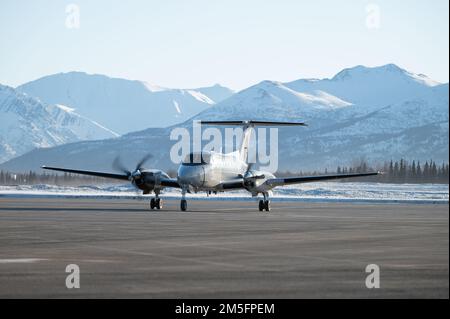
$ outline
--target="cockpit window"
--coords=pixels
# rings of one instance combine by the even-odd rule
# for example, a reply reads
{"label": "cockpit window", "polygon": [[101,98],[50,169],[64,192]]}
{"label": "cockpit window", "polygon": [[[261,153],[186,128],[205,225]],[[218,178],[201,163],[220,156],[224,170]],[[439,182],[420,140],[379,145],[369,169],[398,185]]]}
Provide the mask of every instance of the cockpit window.
{"label": "cockpit window", "polygon": [[209,164],[210,162],[210,154],[208,153],[190,153],[185,159],[183,162],[183,165],[190,165],[188,166],[200,165]]}

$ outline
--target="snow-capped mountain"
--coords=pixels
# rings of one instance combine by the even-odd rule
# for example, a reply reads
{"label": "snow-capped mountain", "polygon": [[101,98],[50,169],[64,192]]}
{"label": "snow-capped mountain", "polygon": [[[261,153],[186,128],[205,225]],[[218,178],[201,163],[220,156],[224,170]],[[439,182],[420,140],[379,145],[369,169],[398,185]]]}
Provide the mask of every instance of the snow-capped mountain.
{"label": "snow-capped mountain", "polygon": [[448,84],[440,84],[422,75],[417,75],[391,64],[380,67],[370,68],[359,66],[343,70],[331,79],[313,80],[299,80],[288,83],[281,83],[265,81],[236,94],[222,103],[199,114],[194,118],[207,120],[248,119],[290,121],[294,120],[307,122],[309,126],[303,129],[293,128],[280,129],[279,144],[280,157],[284,161],[280,164],[283,169],[306,168],[312,169],[328,167],[333,168],[339,165],[349,165],[352,161],[363,158],[377,162],[399,158],[448,160],[449,149],[448,142],[449,99]]}
{"label": "snow-capped mountain", "polygon": [[[308,120],[316,127],[349,118],[353,116],[360,116],[379,109],[426,95],[429,99],[437,96],[432,89],[441,85],[423,75],[417,75],[402,69],[395,65],[389,64],[384,66],[372,68],[360,66],[343,70],[331,79],[301,79],[296,81],[285,83],[270,81],[263,81],[234,95],[226,101],[197,115],[195,118],[202,119],[226,119],[230,118],[245,119],[249,118],[286,120],[295,118]],[[443,88],[441,93],[446,93]]]}
{"label": "snow-capped mountain", "polygon": [[193,89],[169,89],[151,85],[145,82],[128,80],[117,78],[112,78],[102,75],[92,75],[81,72],[70,72],[47,76],[19,86],[17,89],[50,104],[62,104],[73,108],[76,112],[93,120],[121,134],[152,127],[164,127],[182,122],[209,107],[233,94],[231,90],[217,85],[209,88]]}
{"label": "snow-capped mountain", "polygon": [[[363,157],[373,163],[380,163],[393,159],[403,158],[421,160],[448,161],[449,151],[449,97],[448,84],[440,84],[422,75],[416,75],[392,64],[375,68],[357,67],[344,70],[331,79],[313,80],[299,80],[288,83],[264,81],[239,92],[202,112],[178,126],[190,128],[194,119],[216,120],[249,119],[291,121],[306,121],[309,127],[279,128],[279,166],[281,170],[315,169],[334,168],[339,165],[349,165]],[[128,134],[116,139],[77,143],[32,152],[0,166],[12,170],[34,169],[43,164],[107,170],[114,157],[119,153],[132,164],[149,151],[154,154],[152,166],[165,169],[177,167],[169,159],[170,148],[175,142],[168,138],[173,127],[163,129],[152,128]],[[71,154],[69,159],[62,154]]]}
{"label": "snow-capped mountain", "polygon": [[214,86],[208,87],[203,87],[194,89],[192,90],[197,91],[205,95],[211,99],[216,103],[219,103],[233,95],[235,92],[232,90],[219,84],[215,84]]}
{"label": "snow-capped mountain", "polygon": [[321,90],[310,91],[307,93],[294,90],[279,82],[269,81],[262,81],[262,82],[246,89],[234,95],[225,101],[200,113],[193,118],[207,120],[208,119],[215,120],[238,119],[244,120],[249,118],[259,120],[268,119],[282,121],[296,119],[305,119],[314,120],[316,126],[321,125],[327,125],[338,120],[342,110],[351,108],[353,104]]}
{"label": "snow-capped mountain", "polygon": [[76,113],[71,109],[63,105],[54,105],[44,104],[34,98],[19,92],[11,87],[0,85],[0,162],[2,162],[25,153],[36,147],[50,147],[71,142],[83,140],[102,139],[119,136],[116,133]]}
{"label": "snow-capped mountain", "polygon": [[436,86],[440,84],[424,75],[409,72],[393,64],[389,64],[379,67],[370,67],[358,66],[351,68],[344,69],[332,78],[319,80],[315,79],[301,79],[284,84],[288,87],[296,91],[308,93],[320,90],[339,97],[353,104],[366,107],[365,109],[372,107],[375,109],[381,106],[400,102],[408,99],[412,97],[426,92],[428,88]]}

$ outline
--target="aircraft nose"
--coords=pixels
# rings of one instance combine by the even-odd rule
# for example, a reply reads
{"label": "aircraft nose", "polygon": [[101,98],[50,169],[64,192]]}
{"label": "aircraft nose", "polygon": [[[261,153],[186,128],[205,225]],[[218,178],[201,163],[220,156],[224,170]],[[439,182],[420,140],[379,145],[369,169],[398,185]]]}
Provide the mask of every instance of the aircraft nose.
{"label": "aircraft nose", "polygon": [[203,185],[204,181],[204,170],[202,166],[200,165],[191,166],[185,165],[181,165],[178,171],[177,179],[179,184],[186,185],[191,185],[197,187],[199,187]]}

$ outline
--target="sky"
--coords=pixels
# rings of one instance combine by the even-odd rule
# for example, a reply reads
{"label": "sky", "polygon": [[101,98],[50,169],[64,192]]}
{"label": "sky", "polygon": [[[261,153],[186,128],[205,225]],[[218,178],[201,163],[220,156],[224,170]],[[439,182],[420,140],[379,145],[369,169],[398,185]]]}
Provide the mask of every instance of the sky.
{"label": "sky", "polygon": [[302,78],[330,78],[344,68],[358,65],[375,66],[393,63],[412,72],[425,74],[437,81],[448,82],[449,74],[449,0],[308,0],[188,0],[143,1],[89,0],[0,0],[0,83],[14,87],[46,75],[62,72],[79,71],[143,81],[168,88],[193,88],[212,85],[218,83],[239,90],[264,80],[290,81]]}

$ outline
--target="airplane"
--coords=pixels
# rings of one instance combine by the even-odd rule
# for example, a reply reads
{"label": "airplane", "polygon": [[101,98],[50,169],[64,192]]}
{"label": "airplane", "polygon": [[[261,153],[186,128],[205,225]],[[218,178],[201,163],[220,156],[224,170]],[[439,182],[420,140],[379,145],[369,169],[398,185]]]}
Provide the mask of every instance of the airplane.
{"label": "airplane", "polygon": [[254,170],[252,163],[248,163],[248,150],[251,135],[255,126],[308,126],[302,122],[248,121],[232,120],[230,121],[198,121],[203,125],[243,126],[243,137],[239,148],[231,153],[221,153],[212,151],[194,152],[190,153],[180,165],[178,169],[176,178],[172,178],[162,170],[143,168],[144,163],[150,159],[152,155],[147,155],[138,162],[134,171],[127,170],[120,162],[118,158],[114,159],[113,166],[116,170],[120,170],[123,174],[108,173],[102,172],[79,170],[46,166],[42,166],[43,169],[130,181],[134,186],[143,191],[143,194],[150,194],[154,191],[155,197],[150,200],[150,209],[162,209],[163,203],[159,196],[164,188],[177,188],[181,189],[180,211],[187,211],[186,193],[199,192],[204,191],[208,194],[233,190],[247,190],[254,198],[261,194],[264,198],[259,200],[258,207],[259,211],[270,212],[270,201],[269,197],[273,188],[286,185],[329,180],[377,175],[382,172],[357,173],[347,174],[290,177],[278,178],[269,172]]}

